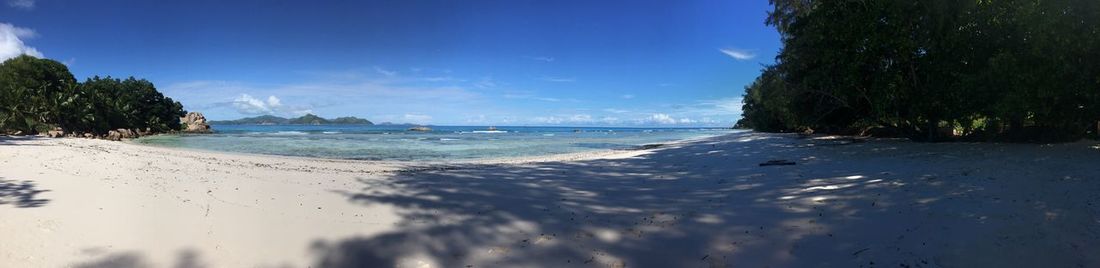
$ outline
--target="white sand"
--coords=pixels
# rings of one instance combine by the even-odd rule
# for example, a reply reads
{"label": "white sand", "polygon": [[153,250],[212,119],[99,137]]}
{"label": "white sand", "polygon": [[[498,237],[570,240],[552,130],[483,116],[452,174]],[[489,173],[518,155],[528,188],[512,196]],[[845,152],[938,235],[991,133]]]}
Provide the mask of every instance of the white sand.
{"label": "white sand", "polygon": [[[158,148],[97,140],[0,138],[0,267],[512,267],[1091,267],[1100,267],[1100,151],[1093,142],[1052,145],[976,144],[922,144],[886,140],[840,145],[843,141],[823,139],[802,140],[783,135],[743,133],[672,145],[648,151],[606,152],[535,158],[440,164],[346,161],[228,154]],[[761,167],[756,164],[773,159],[794,160],[798,165]]]}

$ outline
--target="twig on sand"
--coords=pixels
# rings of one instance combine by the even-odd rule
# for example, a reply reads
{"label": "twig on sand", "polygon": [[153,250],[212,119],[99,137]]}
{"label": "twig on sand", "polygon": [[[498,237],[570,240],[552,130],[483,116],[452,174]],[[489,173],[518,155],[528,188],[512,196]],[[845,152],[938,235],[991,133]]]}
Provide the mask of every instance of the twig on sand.
{"label": "twig on sand", "polygon": [[865,248],[861,249],[851,254],[854,256],[856,256],[861,253],[870,249],[871,248]]}
{"label": "twig on sand", "polygon": [[759,166],[770,166],[789,165],[795,165],[796,163],[792,161],[784,160],[770,160],[766,162],[764,162],[759,164]]}

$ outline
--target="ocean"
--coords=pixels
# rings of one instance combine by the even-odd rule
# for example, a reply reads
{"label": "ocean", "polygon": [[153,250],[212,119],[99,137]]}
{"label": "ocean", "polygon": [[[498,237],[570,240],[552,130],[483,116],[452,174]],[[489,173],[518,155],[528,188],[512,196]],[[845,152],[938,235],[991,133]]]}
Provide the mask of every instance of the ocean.
{"label": "ocean", "polygon": [[529,126],[497,127],[496,131],[488,131],[484,126],[432,126],[429,132],[407,131],[407,126],[323,125],[214,125],[215,134],[193,135],[161,135],[138,138],[134,142],[145,145],[245,153],[344,159],[383,160],[459,160],[543,155],[613,149],[629,149],[642,145],[726,134],[738,131],[720,128],[628,128],[606,127],[535,127]]}

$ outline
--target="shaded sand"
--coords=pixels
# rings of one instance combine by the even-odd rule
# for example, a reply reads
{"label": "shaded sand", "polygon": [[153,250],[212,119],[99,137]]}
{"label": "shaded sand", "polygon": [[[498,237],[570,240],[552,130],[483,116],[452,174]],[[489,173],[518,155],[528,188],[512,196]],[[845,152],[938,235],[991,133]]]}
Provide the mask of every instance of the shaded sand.
{"label": "shaded sand", "polygon": [[[852,143],[837,139],[799,139],[785,135],[741,133],[635,151],[606,152],[543,158],[438,164],[347,161],[226,154],[147,147],[123,143],[73,139],[0,139],[0,266],[9,267],[718,267],[1100,267],[1100,149],[1092,142],[1051,145],[987,144],[924,144],[887,140]],[[758,163],[778,159],[795,161],[797,165],[761,167]]]}

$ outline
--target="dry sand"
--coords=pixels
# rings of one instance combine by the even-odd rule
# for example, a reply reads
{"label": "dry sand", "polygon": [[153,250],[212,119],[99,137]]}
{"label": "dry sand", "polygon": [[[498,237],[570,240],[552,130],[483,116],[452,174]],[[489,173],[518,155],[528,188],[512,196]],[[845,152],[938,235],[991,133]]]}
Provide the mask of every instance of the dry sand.
{"label": "dry sand", "polygon": [[[890,140],[850,143],[832,138],[800,139],[787,135],[740,133],[637,151],[622,151],[455,163],[367,162],[230,154],[157,148],[117,142],[75,139],[0,138],[0,267],[768,267],[1100,267],[1100,149],[1092,142],[1050,145],[992,144],[921,144]],[[761,167],[756,164],[773,159],[794,160],[798,165]]]}

